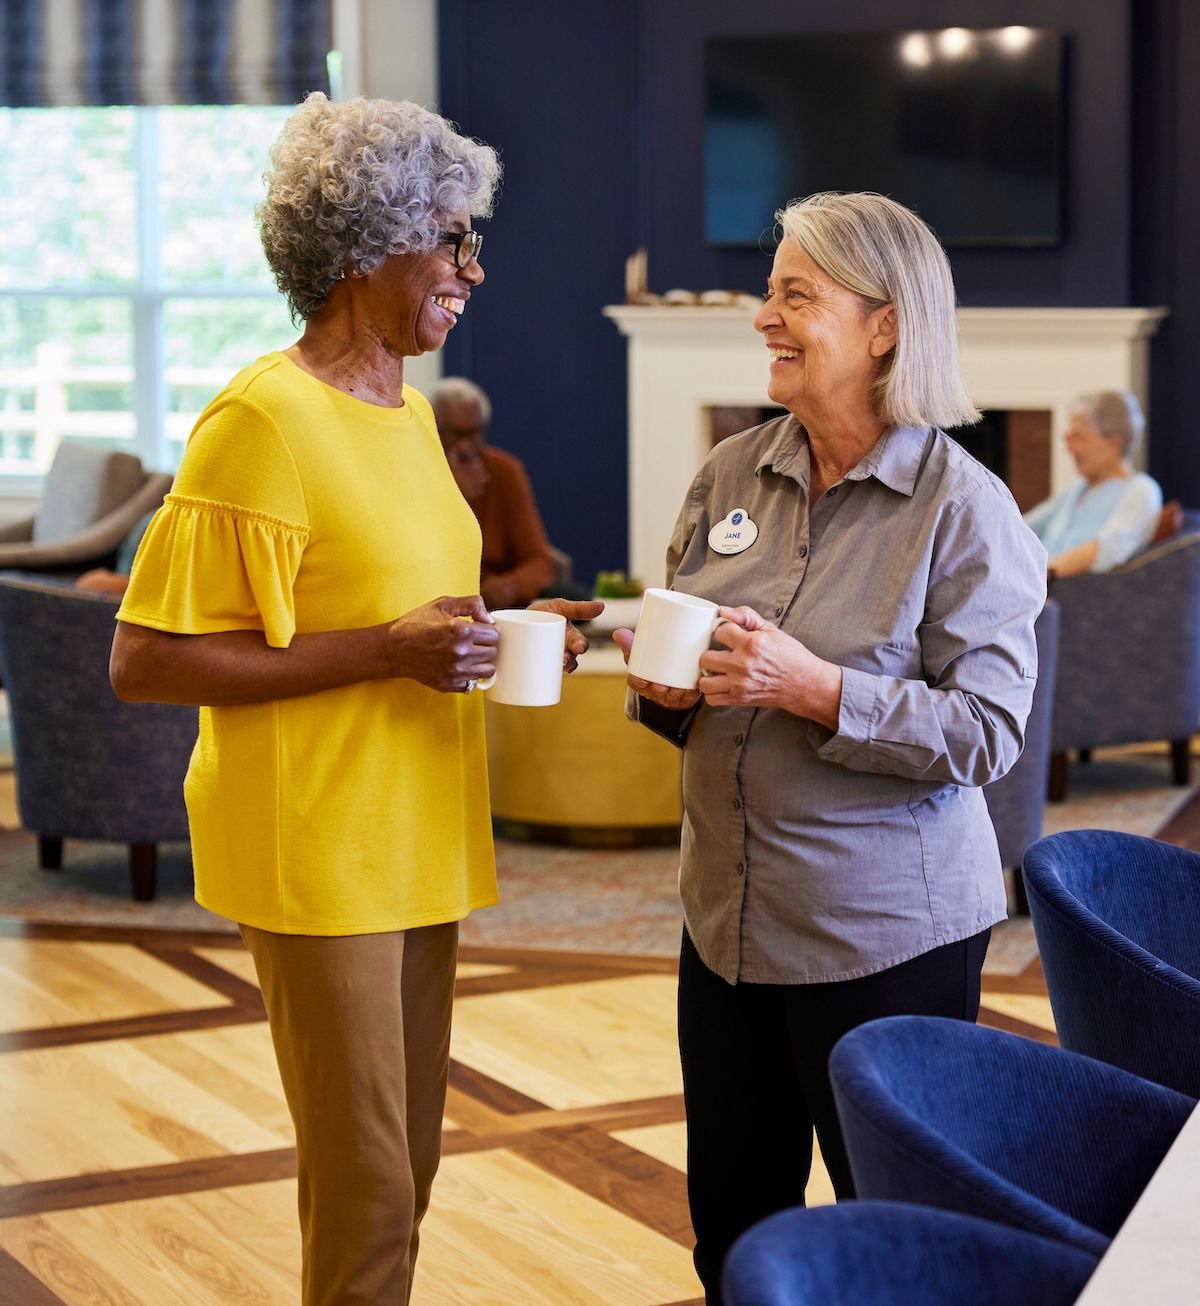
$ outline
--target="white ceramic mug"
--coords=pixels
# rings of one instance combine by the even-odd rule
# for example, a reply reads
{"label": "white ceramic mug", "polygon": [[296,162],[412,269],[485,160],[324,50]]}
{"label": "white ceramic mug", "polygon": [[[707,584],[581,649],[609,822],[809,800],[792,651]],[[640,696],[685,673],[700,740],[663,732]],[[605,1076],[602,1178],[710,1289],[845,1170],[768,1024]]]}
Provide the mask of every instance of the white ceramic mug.
{"label": "white ceramic mug", "polygon": [[629,673],[651,682],[678,688],[696,689],[700,675],[699,658],[710,646],[713,632],[719,622],[718,605],[708,600],[680,592],[649,587],[644,593],[641,611],[636,624],[628,668]]}
{"label": "white ceramic mug", "polygon": [[514,609],[491,612],[500,637],[496,658],[497,672],[487,680],[478,682],[478,687],[487,691],[494,702],[524,706],[544,706],[556,704],[560,700],[567,619],[563,615],[537,610]]}

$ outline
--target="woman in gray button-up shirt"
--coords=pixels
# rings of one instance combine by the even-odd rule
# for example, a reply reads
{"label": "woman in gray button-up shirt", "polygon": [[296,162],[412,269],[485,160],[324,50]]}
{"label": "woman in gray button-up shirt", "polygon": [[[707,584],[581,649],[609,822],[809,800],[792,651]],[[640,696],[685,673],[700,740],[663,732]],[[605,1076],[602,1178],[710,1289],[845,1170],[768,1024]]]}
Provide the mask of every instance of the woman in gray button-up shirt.
{"label": "woman in gray button-up shirt", "polygon": [[[635,715],[684,747],[684,816],[681,881],[685,920],[679,999],[696,1261],[711,1304],[718,1301],[720,1260],[738,1233],[772,1210],[803,1202],[814,1126],[839,1197],[854,1193],[826,1072],[829,1050],[846,1030],[880,1015],[921,1012],[975,1020],[989,928],[1007,915],[1001,865],[981,786],[1005,774],[1019,755],[1036,676],[1034,620],[1044,601],[1046,557],[1004,485],[940,430],[977,420],[959,371],[951,275],[945,255],[919,217],[880,195],[816,195],[777,214],[783,233],[756,327],[767,346],[770,398],[791,413],[718,444],[692,483],[668,551],[669,584],[723,604],[716,649],[704,655],[698,691],[673,690],[633,678]],[[724,524],[739,509],[758,532],[740,527],[750,546],[730,553]]]}

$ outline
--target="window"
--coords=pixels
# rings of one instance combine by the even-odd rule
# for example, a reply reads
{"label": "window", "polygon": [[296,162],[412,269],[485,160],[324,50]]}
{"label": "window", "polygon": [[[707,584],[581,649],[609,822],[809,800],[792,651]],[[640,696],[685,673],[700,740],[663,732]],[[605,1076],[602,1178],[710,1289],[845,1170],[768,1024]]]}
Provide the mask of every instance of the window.
{"label": "window", "polygon": [[62,438],[89,440],[134,451],[148,467],[173,470],[196,415],[234,372],[265,351],[287,345],[298,335],[265,264],[253,219],[270,150],[290,107],[182,106],[152,107],[0,109],[0,483],[11,490],[34,488]]}

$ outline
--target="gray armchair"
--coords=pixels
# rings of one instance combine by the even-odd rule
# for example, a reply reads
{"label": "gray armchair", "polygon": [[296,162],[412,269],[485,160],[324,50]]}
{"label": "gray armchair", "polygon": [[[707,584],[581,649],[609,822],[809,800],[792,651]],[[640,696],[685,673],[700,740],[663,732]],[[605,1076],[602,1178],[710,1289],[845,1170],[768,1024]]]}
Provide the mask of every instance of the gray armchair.
{"label": "gray armchair", "polygon": [[117,604],[111,596],[78,591],[50,581],[0,577],[0,670],[8,693],[19,810],[23,826],[38,835],[40,864],[47,870],[61,867],[63,837],[129,844],[132,896],[141,902],[154,898],[158,842],[188,838],[182,782],[197,735],[197,711],[190,707],[121,703],[109,685],[108,668]]}
{"label": "gray armchair", "polygon": [[1099,575],[1088,574],[1053,581],[1049,591],[1061,608],[1060,669],[1053,714],[1050,799],[1061,802],[1066,793],[1068,749],[1086,754],[1095,747],[1164,739],[1171,742],[1173,779],[1178,785],[1190,782],[1190,739],[1200,723],[1200,513],[1188,511],[1181,529],[1164,541],[1150,545],[1119,569]]}
{"label": "gray armchair", "polygon": [[1012,872],[1016,912],[1027,915],[1029,910],[1022,879],[1021,865],[1026,849],[1041,836],[1050,765],[1051,729],[1056,690],[1061,612],[1055,600],[1048,600],[1035,622],[1039,669],[1021,756],[1006,775],[986,786],[983,791],[996,832],[1002,864]]}
{"label": "gray armchair", "polygon": [[173,482],[169,474],[146,471],[135,455],[74,441],[64,441],[59,447],[45,479],[42,495],[35,515],[0,526],[0,570],[79,572],[94,566],[110,564],[122,542],[141,518],[158,508]]}

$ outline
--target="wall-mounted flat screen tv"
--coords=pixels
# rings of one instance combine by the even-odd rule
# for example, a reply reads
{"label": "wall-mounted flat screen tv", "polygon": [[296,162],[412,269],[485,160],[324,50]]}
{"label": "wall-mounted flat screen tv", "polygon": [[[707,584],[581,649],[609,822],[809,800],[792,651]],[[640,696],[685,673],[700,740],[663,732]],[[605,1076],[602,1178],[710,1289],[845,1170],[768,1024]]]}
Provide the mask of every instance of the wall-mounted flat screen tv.
{"label": "wall-mounted flat screen tv", "polygon": [[983,30],[956,28],[922,31],[710,38],[706,43],[704,223],[706,242],[715,245],[757,245],[773,224],[773,212],[792,198],[824,190],[878,190],[920,212],[946,246],[1032,246],[1057,244],[1062,236],[1064,43],[1061,33],[1027,26]]}

